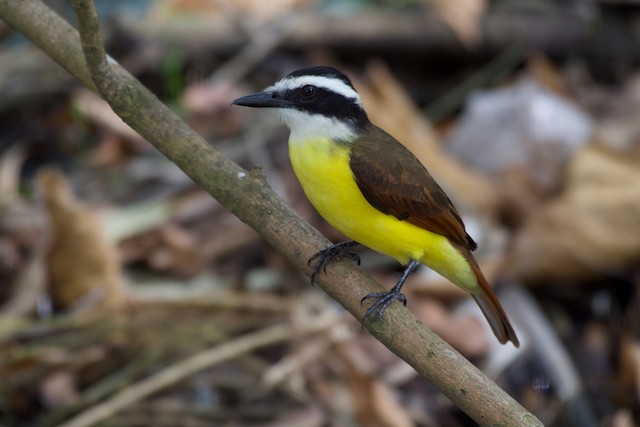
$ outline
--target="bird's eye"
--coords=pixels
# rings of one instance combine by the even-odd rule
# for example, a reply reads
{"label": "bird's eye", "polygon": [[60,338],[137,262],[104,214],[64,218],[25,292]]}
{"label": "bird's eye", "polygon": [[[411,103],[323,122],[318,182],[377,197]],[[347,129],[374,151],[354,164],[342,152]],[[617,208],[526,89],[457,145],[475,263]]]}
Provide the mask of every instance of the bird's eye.
{"label": "bird's eye", "polygon": [[314,95],[316,90],[314,86],[310,85],[306,85],[300,88],[300,93],[305,97],[310,97]]}

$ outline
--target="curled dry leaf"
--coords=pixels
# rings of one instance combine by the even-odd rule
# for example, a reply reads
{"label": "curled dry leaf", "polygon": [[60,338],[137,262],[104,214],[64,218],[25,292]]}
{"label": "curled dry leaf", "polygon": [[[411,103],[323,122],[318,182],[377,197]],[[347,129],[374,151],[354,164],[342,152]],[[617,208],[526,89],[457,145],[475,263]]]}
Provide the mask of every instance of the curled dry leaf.
{"label": "curled dry leaf", "polygon": [[532,213],[530,219],[516,238],[510,270],[520,278],[528,282],[539,282],[547,280],[582,280],[637,264],[640,259],[640,239],[638,233],[640,224],[640,162],[616,154],[591,144],[582,149],[573,159],[568,170],[566,188],[560,197]]}
{"label": "curled dry leaf", "polygon": [[71,310],[91,308],[107,308],[114,309],[121,308],[125,301],[125,293],[121,275],[121,271],[115,247],[105,236],[103,224],[93,211],[84,206],[75,198],[65,177],[58,169],[44,169],[38,175],[37,180],[39,189],[43,195],[50,225],[50,244],[47,256],[47,267],[49,278],[50,292],[55,306],[60,309]]}

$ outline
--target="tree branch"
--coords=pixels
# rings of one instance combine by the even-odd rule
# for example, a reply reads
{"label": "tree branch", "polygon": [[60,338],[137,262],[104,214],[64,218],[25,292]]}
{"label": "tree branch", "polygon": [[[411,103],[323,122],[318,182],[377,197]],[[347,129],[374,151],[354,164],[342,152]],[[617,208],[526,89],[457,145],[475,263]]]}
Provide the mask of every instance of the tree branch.
{"label": "tree branch", "polygon": [[[80,58],[81,45],[77,33],[68,24],[38,0],[0,0],[0,16],[9,26],[21,32],[68,71],[102,96],[119,116],[189,176],[302,270],[309,274],[307,262],[311,255],[328,245],[328,241],[290,209],[266,184],[262,173],[255,170],[249,173],[216,151],[134,78],[119,66],[108,61],[99,35],[97,15],[91,1],[74,0],[86,62]],[[402,304],[393,304],[388,310],[384,323],[373,321],[365,325],[374,336],[428,379],[459,407],[480,425],[541,426],[540,421],[523,408],[473,365],[415,318]],[[327,275],[320,274],[317,284],[360,320],[365,310],[359,303],[361,296],[383,289],[349,261],[339,261],[331,264]]]}

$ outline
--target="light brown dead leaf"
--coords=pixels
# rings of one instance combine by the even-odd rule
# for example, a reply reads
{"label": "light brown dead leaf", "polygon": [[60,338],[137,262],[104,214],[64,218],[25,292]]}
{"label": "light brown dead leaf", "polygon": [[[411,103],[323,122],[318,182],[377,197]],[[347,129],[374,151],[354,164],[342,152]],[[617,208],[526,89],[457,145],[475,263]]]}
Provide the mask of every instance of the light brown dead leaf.
{"label": "light brown dead leaf", "polygon": [[231,101],[241,95],[239,88],[225,81],[218,84],[209,84],[205,82],[198,82],[187,87],[184,91],[181,98],[181,103],[185,110],[191,114],[202,114],[211,115],[228,110]]}
{"label": "light brown dead leaf", "polygon": [[427,4],[432,6],[455,33],[461,43],[468,48],[472,48],[478,44],[481,33],[481,19],[487,7],[487,0],[422,0]]}
{"label": "light brown dead leaf", "polygon": [[200,245],[200,250],[204,257],[209,260],[218,260],[236,251],[240,250],[258,242],[260,237],[255,230],[238,220],[235,217],[225,221],[227,226],[218,232],[215,239],[210,239]]}
{"label": "light brown dead leaf", "polygon": [[107,133],[99,142],[97,148],[93,152],[91,156],[91,162],[94,166],[101,167],[107,167],[114,166],[121,164],[129,158],[133,152],[130,148],[128,143],[124,139],[117,135],[112,133]]}
{"label": "light brown dead leaf", "polygon": [[204,262],[199,250],[199,244],[198,240],[194,235],[184,228],[172,223],[169,223],[162,226],[158,231],[160,241],[149,257],[149,264],[158,270],[170,272],[181,277],[191,277],[203,271],[204,267]]}
{"label": "light brown dead leaf", "polygon": [[244,89],[227,79],[216,80],[212,77],[206,81],[201,81],[187,86],[181,96],[180,103],[189,117],[189,123],[198,132],[205,135],[213,135],[223,138],[239,134],[240,125],[240,114],[236,110],[228,108],[232,101],[243,94],[247,93],[248,89]]}
{"label": "light brown dead leaf", "polygon": [[565,191],[556,199],[532,213],[529,220],[516,238],[510,270],[518,277],[528,282],[537,282],[561,280],[581,280],[638,264],[640,257],[640,239],[638,233],[640,224],[640,161],[626,158],[592,144],[582,149],[574,158],[569,166]]}
{"label": "light brown dead leaf", "polygon": [[368,357],[361,351],[354,347],[354,341],[336,347],[346,366],[346,373],[348,384],[355,407],[355,412],[359,425],[374,427],[409,427],[414,426],[414,422],[404,407],[400,405],[392,389],[386,384],[382,382],[376,374],[375,369]]}
{"label": "light brown dead leaf", "polygon": [[541,53],[536,53],[529,58],[527,62],[527,67],[529,72],[537,83],[556,94],[567,99],[573,99],[574,97],[564,77],[555,65],[551,62],[547,56]]}
{"label": "light brown dead leaf", "polygon": [[44,169],[38,174],[37,181],[39,189],[44,198],[50,225],[50,241],[47,257],[47,267],[49,279],[49,289],[55,306],[60,309],[73,310],[81,305],[83,309],[93,309],[100,308],[117,309],[122,308],[125,302],[125,291],[121,276],[120,265],[114,245],[106,238],[102,222],[93,211],[83,205],[74,196],[64,175],[58,169]]}
{"label": "light brown dead leaf", "polygon": [[410,427],[415,425],[405,408],[400,405],[396,397],[391,389],[379,381],[375,380],[369,382],[370,394],[371,398],[370,405],[376,408],[376,412],[382,425],[389,427]]}
{"label": "light brown dead leaf", "polygon": [[609,425],[612,427],[635,427],[638,425],[634,421],[633,415],[630,409],[619,409],[612,418]]}
{"label": "light brown dead leaf", "polygon": [[433,299],[427,298],[418,298],[413,301],[413,311],[420,320],[455,348],[467,357],[477,357],[486,355],[490,348],[492,337],[487,334],[483,324],[484,319],[470,315],[454,315],[440,303]]}

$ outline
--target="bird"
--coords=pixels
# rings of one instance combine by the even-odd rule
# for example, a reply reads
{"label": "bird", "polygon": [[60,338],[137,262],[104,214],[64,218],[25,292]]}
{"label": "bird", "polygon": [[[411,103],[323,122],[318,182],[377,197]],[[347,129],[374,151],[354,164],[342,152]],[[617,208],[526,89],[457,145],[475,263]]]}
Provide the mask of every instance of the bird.
{"label": "bird", "polygon": [[408,276],[421,264],[425,264],[470,294],[479,306],[499,342],[504,344],[510,341],[519,348],[519,340],[499,300],[481,271],[472,253],[478,245],[467,233],[460,215],[447,195],[413,153],[385,131],[370,122],[360,97],[347,75],[333,67],[317,66],[296,70],[260,92],[235,99],[232,104],[249,107],[275,109],[290,130],[288,149],[292,167],[309,201],[326,221],[352,240],[335,244],[315,254],[308,262],[315,263],[311,276],[311,282],[334,259],[347,256],[359,262],[359,258],[350,248],[361,245],[394,258],[405,267],[401,277],[389,291],[366,294],[360,302],[372,301],[363,317],[363,321],[377,313],[381,321],[387,307],[397,300],[406,305],[406,298],[401,291]]}

